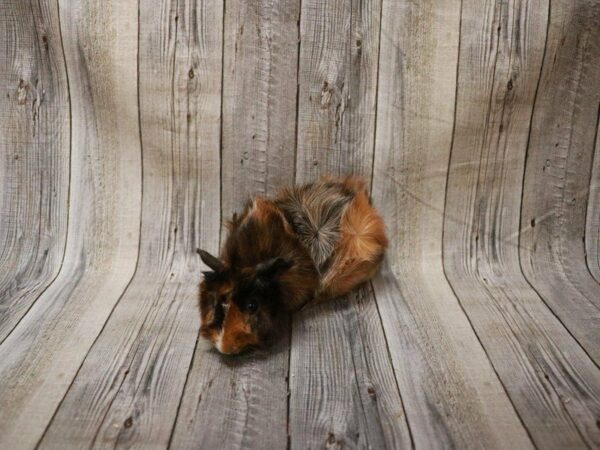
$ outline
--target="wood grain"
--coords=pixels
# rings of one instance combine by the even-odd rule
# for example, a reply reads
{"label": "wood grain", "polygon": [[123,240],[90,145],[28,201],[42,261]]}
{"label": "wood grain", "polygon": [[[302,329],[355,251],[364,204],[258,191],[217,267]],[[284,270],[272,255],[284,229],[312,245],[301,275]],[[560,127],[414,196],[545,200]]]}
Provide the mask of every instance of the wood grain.
{"label": "wood grain", "polygon": [[[520,269],[518,243],[522,182],[532,109],[543,58],[548,16],[548,2],[542,1],[481,2],[464,0],[463,6],[456,120],[449,172],[446,204],[444,258],[448,278],[525,426],[536,445],[543,448],[580,448],[595,442],[593,421],[597,410],[598,370],[526,281]],[[485,27],[481,27],[481,17],[485,17]]]}
{"label": "wood grain", "polygon": [[289,424],[291,448],[411,448],[411,440],[402,403],[390,361],[374,298],[368,285],[356,292],[332,302],[305,310],[294,319],[290,368],[290,415]]}
{"label": "wood grain", "polygon": [[[298,1],[273,2],[260,0],[253,2],[234,1],[226,3],[224,23],[222,182],[221,211],[225,220],[251,195],[260,194],[273,195],[276,189],[293,179],[296,81]],[[197,448],[200,442],[203,448],[285,448],[287,444],[287,379],[289,352],[285,337],[274,350],[231,358],[220,355],[203,341],[199,342],[188,378],[172,443],[175,448]]]}
{"label": "wood grain", "polygon": [[40,438],[88,351],[132,276],[137,258],[140,216],[140,152],[136,90],[131,88],[136,82],[136,28],[131,26],[137,16],[137,10],[119,2],[92,1],[83,3],[60,2],[60,21],[69,78],[72,115],[71,171],[68,233],[64,264],[56,279],[32,307],[28,313],[0,346],[0,378],[7,381],[0,384],[0,448],[32,448]]}
{"label": "wood grain", "polygon": [[382,212],[391,238],[390,265],[373,283],[393,364],[415,446],[429,448],[465,448],[477,445],[488,448],[531,448],[530,441],[444,275],[442,264],[442,240],[445,180],[452,136],[461,7],[459,1],[404,2],[384,1],[379,76],[375,162],[372,199]]}
{"label": "wood grain", "polygon": [[[389,359],[380,320],[372,294],[366,287],[356,295],[342,297],[335,302],[308,309],[294,318],[291,343],[290,368],[289,432],[291,448],[410,448],[411,442],[402,404]],[[333,174],[356,173],[370,181],[373,155],[374,104],[379,45],[379,19],[381,2],[328,2],[302,1],[299,78],[297,182],[310,182],[325,173]]]}
{"label": "wood grain", "polygon": [[381,0],[352,1],[338,0],[325,2],[318,0],[302,0],[300,61],[298,80],[298,146],[296,178],[298,182],[309,182],[324,174],[338,175],[352,173],[371,178],[372,169],[379,42]]}
{"label": "wood grain", "polygon": [[251,195],[272,193],[278,188],[289,183],[294,177],[294,161],[296,117],[298,30],[300,0],[256,0],[249,2],[242,0],[227,1],[225,20],[224,63],[223,72],[223,142],[222,183],[224,192],[232,193],[223,197],[223,217],[230,217],[233,212],[240,209],[246,199]]}
{"label": "wood grain", "polygon": [[586,215],[586,227],[585,238],[586,258],[587,266],[595,280],[600,283],[600,141],[598,137],[600,133],[600,106],[598,112],[598,120],[595,138],[595,150],[593,158],[593,164],[590,181],[589,193],[589,197]]}
{"label": "wood grain", "polygon": [[521,235],[521,260],[525,275],[559,319],[584,348],[598,366],[600,362],[600,286],[591,276],[585,263],[585,221],[600,99],[600,6],[596,1],[552,1],[547,46],[539,91],[534,108],[526,165],[521,222],[533,226]]}
{"label": "wood grain", "polygon": [[[0,0],[0,449],[126,448],[595,448],[600,446],[600,142],[600,7],[597,0],[157,0],[138,1]],[[300,312],[291,320],[289,333],[270,350],[223,357],[199,336],[198,287],[204,267],[195,252],[199,247],[216,254],[224,238],[224,222],[250,195],[271,195],[284,185],[311,181],[325,174],[362,174],[370,183],[372,199],[386,223],[390,246],[382,273],[350,295]]]}
{"label": "wood grain", "polygon": [[13,2],[6,0],[0,2],[0,36],[7,51],[0,52],[0,196],[0,343],[5,339],[39,296],[55,278],[62,263],[67,230],[69,174],[70,117],[67,79],[56,4],[50,1],[27,1]]}
{"label": "wood grain", "polygon": [[198,334],[197,286],[200,263],[195,248],[207,248],[214,252],[218,246],[219,217],[212,212],[219,209],[219,162],[222,29],[213,25],[222,22],[222,4],[189,2],[157,1],[142,4],[139,13],[139,80],[140,120],[143,155],[143,193],[140,255],[135,275],[92,348],[41,442],[41,448],[64,448],[75,442],[84,447],[166,447],[169,443]]}

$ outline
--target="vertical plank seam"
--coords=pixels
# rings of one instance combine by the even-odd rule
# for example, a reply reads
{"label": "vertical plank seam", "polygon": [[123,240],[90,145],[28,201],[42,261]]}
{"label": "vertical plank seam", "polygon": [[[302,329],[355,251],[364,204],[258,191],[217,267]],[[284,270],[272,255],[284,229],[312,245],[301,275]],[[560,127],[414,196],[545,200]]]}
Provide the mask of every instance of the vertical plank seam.
{"label": "vertical plank seam", "polygon": [[295,137],[294,160],[294,185],[296,184],[297,176],[297,160],[298,154],[299,132],[299,106],[300,102],[299,98],[300,94],[300,87],[299,85],[300,81],[299,77],[300,71],[300,58],[301,44],[302,40],[301,35],[302,4],[302,0],[299,0],[299,11],[297,23],[298,34],[297,55],[297,62],[296,85],[297,89],[296,98],[296,107],[295,130]]}
{"label": "vertical plank seam", "polygon": [[[223,221],[222,189],[223,181],[222,172],[223,138],[223,99],[224,91],[223,87],[224,71],[224,53],[226,4],[226,0],[223,0],[222,14],[221,51],[221,82],[220,89],[221,97],[220,101],[219,146],[219,235],[218,246],[220,251],[222,235]],[[182,389],[176,412],[166,448],[170,449],[172,446],[184,396],[187,389],[190,376],[196,357],[197,350],[201,335],[197,334],[194,346],[185,379]]]}
{"label": "vertical plank seam", "polygon": [[[70,211],[71,177],[72,165],[71,161],[72,147],[72,110],[70,90],[70,84],[69,80],[65,53],[60,22],[59,0],[56,0],[59,33],[65,76],[67,92],[67,98],[69,114],[69,166],[67,186],[67,200],[66,204],[67,216],[67,223],[65,233],[65,237],[61,261],[55,275],[22,315],[7,334],[0,341],[0,346],[9,337],[37,302],[44,294],[55,282],[62,271],[64,265],[69,232]],[[38,6],[41,11],[41,7],[38,0]],[[35,27],[35,19],[34,24]]]}
{"label": "vertical plank seam", "polygon": [[[199,334],[197,334],[188,364],[184,381],[180,394],[179,399],[172,423],[167,442],[166,448],[169,449],[171,448],[184,396],[185,393],[195,357],[199,340]],[[141,6],[140,4],[141,0],[138,0],[138,62],[139,60],[141,32]],[[140,97],[139,92],[140,81],[139,83],[139,61],[138,64],[138,101]],[[177,30],[178,22],[176,23],[175,44],[176,46],[177,34]],[[176,52],[174,52],[174,73],[175,71]],[[176,15],[178,15],[178,4],[176,7]],[[191,33],[193,33],[194,28],[192,27]],[[141,130],[141,119],[140,121],[140,132]],[[198,255],[195,251],[194,255]],[[162,295],[162,287],[160,291]]]}
{"label": "vertical plank seam", "polygon": [[386,353],[394,376],[394,380],[399,397],[407,427],[411,444],[411,449],[414,450],[416,446],[407,411],[399,384],[395,366],[394,365],[387,335],[385,327],[384,327],[378,302],[375,289],[370,279],[368,282],[371,292],[374,299],[379,321],[381,325],[386,346]]}
{"label": "vertical plank seam", "polygon": [[[445,278],[474,334],[488,361],[489,365],[493,371],[499,384],[502,388],[512,407],[514,412],[524,429],[533,447],[537,448],[529,430],[525,424],[494,365],[487,351],[475,329],[472,322],[451,282],[446,270],[444,254],[444,247],[443,243],[445,239],[447,201],[448,197],[449,180],[449,171],[456,133],[458,101],[459,73],[460,63],[463,7],[463,1],[461,0],[461,9],[459,21],[459,33],[458,54],[456,70],[455,97],[453,128],[447,166],[448,170],[446,176],[446,181],[444,201],[444,208],[442,232],[442,267]],[[540,81],[538,78],[538,88]]]}
{"label": "vertical plank seam", "polygon": [[[106,418],[110,412],[119,392],[120,392],[125,381],[133,366],[134,358],[132,357],[128,364],[123,377],[119,383],[119,387],[108,404],[105,411],[102,415],[102,419],[98,421],[98,427],[93,436],[90,447],[94,447],[100,432],[106,420]],[[150,313],[148,313],[140,326],[135,338],[132,339],[132,342],[136,342],[142,333],[147,324]],[[157,298],[160,298],[166,283],[164,280],[158,292]],[[133,350],[133,345],[128,351],[125,360],[126,363],[128,357],[131,353],[137,351],[139,344],[134,351]],[[155,341],[150,346],[151,350],[150,355],[155,345]],[[118,440],[120,434],[115,437],[115,445]],[[129,287],[130,282],[122,295],[122,297]],[[104,325],[99,335],[101,335],[105,327]],[[137,385],[135,393],[139,390],[139,385]],[[141,372],[145,372],[147,365]],[[96,339],[91,348],[95,345],[97,339]],[[135,395],[131,397],[135,399]]]}
{"label": "vertical plank seam", "polygon": [[[489,126],[492,107],[492,103],[494,99],[494,90],[496,78],[498,56],[500,44],[500,34],[502,25],[502,7],[505,2],[500,0],[500,6],[496,36],[496,47],[494,57],[494,62],[492,71],[491,90],[487,104],[487,110],[485,116],[485,126],[479,149],[479,160],[477,169],[477,179],[474,192],[474,201],[477,202],[477,198],[480,190],[480,186],[482,175],[482,167],[485,179],[488,170],[487,165],[483,163],[485,150],[487,146],[486,142],[490,133],[490,128]],[[476,230],[476,253],[478,253],[481,245],[478,238],[481,228],[481,217],[479,213],[479,207],[476,203],[473,207],[477,208],[477,212],[472,215],[476,216],[476,225],[472,221],[469,227],[472,234],[474,225]],[[476,262],[475,270],[473,276],[477,279],[479,284],[481,282],[478,263]],[[455,112],[456,114],[458,100],[458,75],[456,81]],[[493,10],[492,26],[494,25],[496,13],[495,5],[492,5]],[[450,169],[450,164],[451,160],[449,157],[446,185],[447,188]],[[453,130],[452,145],[454,145],[454,135],[455,130]],[[495,30],[492,28],[492,39],[489,40],[493,43],[493,34]],[[457,61],[457,75],[459,66]],[[452,155],[452,147],[449,155]],[[465,219],[465,225],[469,225]],[[455,124],[456,122],[456,115],[455,113]],[[503,120],[503,114],[500,119]]]}
{"label": "vertical plank seam", "polygon": [[[177,59],[178,53],[177,49],[178,45],[179,9],[179,0],[175,0],[175,14],[174,18],[175,24],[175,30],[173,46],[173,52],[170,93],[171,94],[170,103],[170,108],[171,116],[169,121],[172,127],[170,134],[170,145],[171,143],[170,154],[172,163],[171,168],[171,175],[172,185],[170,194],[170,198],[176,210],[179,206],[179,199],[180,193],[176,186],[176,160],[175,156],[176,138],[176,108],[175,103],[177,63]],[[170,257],[165,257],[167,264],[172,266],[175,256],[177,245],[177,236],[174,230],[173,245],[173,250]],[[169,236],[171,232],[171,225],[175,222],[175,230],[177,229],[177,217],[173,218],[173,214],[170,214],[168,228],[169,226]],[[167,249],[165,253],[168,254],[168,248],[170,236],[167,243]]]}
{"label": "vertical plank seam", "polygon": [[222,24],[221,69],[221,80],[220,95],[221,99],[220,108],[220,120],[219,143],[219,176],[220,180],[219,187],[219,203],[220,207],[219,216],[219,235],[217,255],[220,253],[223,235],[222,231],[223,227],[223,122],[224,86],[224,78],[225,66],[224,67],[225,42],[226,5],[227,0],[223,0],[222,17]]}
{"label": "vertical plank seam", "polygon": [[[559,234],[558,240],[561,241],[558,247],[561,251],[557,253],[555,265],[564,276],[564,278],[584,299],[594,307],[598,309],[597,305],[590,300],[580,288],[578,284],[574,283],[565,270],[564,260],[562,246],[562,239]],[[570,127],[569,134],[569,145],[567,151],[567,155],[565,158],[565,166],[564,171],[565,175],[565,179],[564,183],[566,188],[567,182],[567,178],[572,159],[569,159],[568,155],[572,155],[573,151],[573,135],[574,127]],[[581,79],[583,75],[584,68],[583,68],[585,56],[582,55],[581,67],[577,74],[576,86],[574,90],[575,97],[577,97],[579,91],[582,83]],[[560,206],[562,212],[564,209],[566,190],[567,189],[561,189],[561,199]],[[574,99],[573,110],[570,117],[574,117],[574,110],[576,106],[576,102]],[[589,180],[591,177],[593,167],[590,164],[589,171]],[[585,238],[585,224],[584,222],[583,230]],[[594,153],[595,148],[592,148],[592,152]],[[590,277],[595,280],[591,275],[589,272]],[[595,134],[597,130],[597,126],[595,130]],[[584,245],[584,252],[585,250],[585,243]]]}
{"label": "vertical plank seam", "polygon": [[[175,0],[175,31],[173,49],[173,70],[171,74],[171,101],[172,105],[171,116],[175,121],[175,73],[177,53],[177,34],[179,23],[179,0]],[[98,439],[98,435],[117,397],[118,393],[125,382],[127,375],[133,366],[133,362],[134,358],[131,359],[123,377],[115,394],[109,403],[99,423],[98,428],[94,434],[91,447],[93,447]],[[140,79],[139,54],[141,34],[140,5],[140,0],[138,0],[138,53],[137,58],[138,62],[137,73],[138,95],[138,106],[141,104],[140,95]],[[175,179],[175,158],[174,154],[175,142],[175,138],[172,132],[171,141],[171,159],[173,162],[173,167],[171,170],[172,179]],[[136,335],[132,342],[136,342],[142,333],[150,315],[148,311]],[[167,281],[163,279],[162,285],[158,291],[156,298],[161,298],[163,290]],[[138,116],[141,137],[141,108],[138,107]],[[143,203],[142,205],[140,219],[140,244],[141,242],[141,217],[143,217]],[[119,435],[115,439],[115,447],[118,442]],[[135,278],[138,267],[137,263],[134,275]],[[129,287],[129,283],[123,292],[125,293]],[[155,343],[153,342],[150,353],[151,353]],[[139,250],[138,252],[138,264],[139,262]],[[130,348],[128,354],[132,353]],[[144,184],[142,177],[142,187]],[[143,158],[142,160],[142,168],[143,166]]]}
{"label": "vertical plank seam", "polygon": [[[355,336],[359,335],[360,337],[361,344],[363,344],[360,330],[357,330],[354,336],[347,328],[347,317],[345,317],[344,329],[344,333],[350,337],[350,355],[354,374],[353,378],[357,396],[361,406],[361,412],[365,423],[368,423],[368,419],[365,407],[365,403],[362,397],[355,360],[356,341]],[[355,299],[354,305],[349,304],[351,313],[354,317],[354,319],[358,324],[358,315],[356,309],[357,304],[359,300]],[[364,434],[365,440],[364,444],[366,448],[372,448],[369,442],[369,427],[367,426]],[[346,300],[350,300],[349,296],[346,296]],[[360,349],[364,349],[363,345]],[[381,425],[381,420],[378,421]]]}
{"label": "vertical plank seam", "polygon": [[[35,450],[39,447],[51,426],[57,414],[65,400],[93,348],[105,329],[117,306],[129,288],[136,276],[139,267],[141,244],[142,218],[142,209],[140,209],[138,244],[135,268],[133,273],[130,279],[112,308],[103,325],[88,349],[70,383],[60,401],[57,405],[49,421],[35,446]],[[140,197],[140,206],[143,201],[143,146],[141,138],[141,114],[139,92],[139,29],[140,25],[139,16],[139,0],[138,1],[138,45],[136,58],[137,68],[137,92],[138,96],[137,100],[138,112],[138,133],[140,141],[140,167],[141,175],[140,180],[141,184]],[[62,47],[64,56],[64,49],[63,36],[60,15],[60,0],[57,1],[58,20]],[[65,58],[65,70],[68,78],[68,71],[66,67],[66,56]],[[69,104],[71,109],[70,94],[70,85],[69,88]],[[95,441],[99,430],[94,436],[93,442]],[[71,169],[69,175],[69,185],[70,187]],[[72,134],[72,122],[71,124],[71,136]],[[69,190],[69,199],[70,197],[70,188]],[[72,114],[70,116],[72,121]]]}
{"label": "vertical plank seam", "polygon": [[[377,122],[378,112],[379,78],[381,47],[382,24],[383,4],[385,0],[379,1],[378,28],[377,54],[376,73],[376,80],[374,98],[374,110],[373,133],[371,144],[371,170],[369,182],[369,197],[372,199],[376,145]],[[414,442],[411,429],[408,424],[408,418],[402,396],[396,376],[388,342],[385,329],[382,320],[374,289],[370,280],[368,284],[377,313],[379,325],[383,335],[385,344],[385,350],[392,372],[394,381],[404,417],[406,422],[412,449],[414,449]],[[362,409],[363,416],[366,418],[366,411],[358,379],[354,354],[354,348],[351,348],[351,358],[355,376],[354,377],[357,392]],[[368,432],[365,435],[365,445],[370,448]],[[350,24],[350,36],[353,36],[352,29],[353,21],[351,17]],[[352,312],[356,315],[354,308]],[[351,7],[351,15],[353,9]]]}
{"label": "vertical plank seam", "polygon": [[[296,99],[295,136],[294,155],[293,162],[294,166],[293,171],[294,176],[293,183],[295,185],[297,181],[297,166],[299,135],[299,128],[300,80],[299,76],[300,72],[300,59],[302,39],[301,31],[302,9],[302,0],[299,0],[299,6],[297,24],[297,56],[296,79]],[[287,382],[286,429],[287,440],[286,445],[286,450],[291,450],[290,416],[291,402],[291,365],[292,345],[293,329],[294,321],[291,317],[290,322],[288,344]]]}
{"label": "vertical plank seam", "polygon": [[381,0],[380,4],[379,19],[378,53],[377,62],[377,82],[375,88],[375,111],[374,115],[372,152],[371,171],[369,195],[372,200],[374,172],[375,163],[376,145],[377,125],[378,115],[379,85],[380,79],[379,75],[380,67],[382,26],[383,5],[386,0]]}
{"label": "vertical plank seam", "polygon": [[[386,329],[383,325],[379,304],[371,279],[368,283],[373,296],[386,347],[386,352],[390,366],[392,369],[394,380],[399,397],[407,427],[412,450],[415,450],[415,441],[403,396],[400,387],[398,380],[398,375],[394,366],[390,348]],[[370,196],[372,198],[374,176],[375,160],[377,145],[377,126],[379,99],[379,85],[381,81],[380,65],[381,61],[381,41],[383,25],[383,11],[386,0],[382,0],[380,5],[379,26],[379,32],[377,70],[377,78],[375,98],[375,113],[373,133],[373,149],[371,173]]]}
{"label": "vertical plank seam", "polygon": [[[35,50],[36,58],[39,58],[41,62],[41,51],[39,47],[39,36],[36,18],[34,12],[33,5],[33,1],[30,1],[29,4],[32,17],[34,34],[35,36]],[[40,190],[39,209],[38,227],[36,239],[37,239],[35,246],[36,250],[36,253],[39,252],[40,242],[41,244],[42,226],[42,213],[43,183]],[[35,113],[34,116],[34,120],[33,137],[35,137]],[[33,301],[25,313],[26,314],[30,309],[34,302]],[[39,1],[37,3],[41,13]],[[37,107],[41,107],[41,103]],[[41,177],[43,177],[43,173],[42,171]],[[34,104],[35,106],[35,99]]]}
{"label": "vertical plank seam", "polygon": [[523,201],[525,190],[525,183],[527,164],[531,141],[531,137],[533,126],[533,120],[535,113],[539,90],[546,63],[546,58],[551,20],[552,0],[548,0],[548,14],[546,32],[544,47],[538,80],[533,100],[526,149],[524,159],[524,166],[521,187],[521,211],[519,215],[518,239],[517,243],[518,249],[518,257],[519,267],[522,274],[523,278],[540,299],[545,306],[583,351],[592,363],[600,369],[600,365],[592,358],[585,347],[581,345],[568,327],[564,323],[561,319],[549,305],[527,276],[523,267],[521,251],[522,247],[521,243],[521,239],[523,227]]}
{"label": "vertical plank seam", "polygon": [[[349,335],[351,340],[349,350],[352,367],[354,384],[360,405],[361,409],[361,414],[366,424],[368,421],[365,406],[361,393],[361,390],[356,367],[355,356],[355,340],[351,334]],[[350,5],[349,30],[349,44],[347,50],[347,57],[351,62],[352,54],[353,27],[354,23],[353,17],[354,6],[351,4],[355,2],[351,0]],[[371,447],[369,443],[368,425],[364,434],[365,443],[364,444],[367,448]],[[353,305],[349,305],[352,313],[357,320],[356,303]],[[345,77],[350,77],[348,64],[345,64]],[[345,335],[347,333],[346,320],[345,319],[343,330]],[[372,155],[371,159],[373,162],[374,156],[374,147],[372,147]],[[371,174],[370,184],[372,187],[372,172]],[[350,300],[349,296],[346,296],[346,301]],[[342,140],[340,137],[340,145]],[[383,330],[381,322],[380,325]]]}
{"label": "vertical plank seam", "polygon": [[587,233],[588,215],[591,208],[592,199],[591,190],[592,179],[593,179],[596,160],[599,156],[596,150],[598,147],[598,136],[600,129],[600,102],[598,107],[595,132],[592,146],[593,149],[590,175],[588,183],[588,188],[589,192],[584,221],[583,239],[585,263],[588,271],[595,281],[600,284],[600,279],[596,279],[590,267],[589,256],[587,250]]}

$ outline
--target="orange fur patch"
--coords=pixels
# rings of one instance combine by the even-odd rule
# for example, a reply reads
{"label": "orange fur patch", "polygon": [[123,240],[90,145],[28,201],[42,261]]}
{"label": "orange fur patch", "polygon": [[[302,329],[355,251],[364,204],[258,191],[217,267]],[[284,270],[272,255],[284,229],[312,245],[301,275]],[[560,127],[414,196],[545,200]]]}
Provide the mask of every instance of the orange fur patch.
{"label": "orange fur patch", "polygon": [[[345,211],[340,224],[340,241],[337,246],[335,260],[323,279],[321,297],[324,299],[338,296],[348,292],[358,285],[370,279],[375,273],[379,266],[388,243],[385,233],[385,226],[380,216],[370,204],[365,190],[360,190]],[[364,187],[364,181],[355,177],[348,179],[351,185]]]}
{"label": "orange fur patch", "polygon": [[279,218],[286,232],[292,234],[293,232],[289,224],[280,209],[275,206],[272,201],[261,197],[256,197],[253,201],[252,207],[249,212],[247,217],[253,217],[260,222],[267,223],[268,219],[274,216]]}
{"label": "orange fur patch", "polygon": [[340,225],[341,241],[344,246],[348,248],[348,252],[358,259],[363,260],[375,260],[383,251],[387,247],[388,243],[385,233],[385,226],[380,216],[370,204],[367,195],[363,192],[358,192],[343,216]]}
{"label": "orange fur patch", "polygon": [[349,175],[342,180],[343,184],[349,188],[357,193],[362,193],[366,192],[366,182],[364,178],[356,175]]}

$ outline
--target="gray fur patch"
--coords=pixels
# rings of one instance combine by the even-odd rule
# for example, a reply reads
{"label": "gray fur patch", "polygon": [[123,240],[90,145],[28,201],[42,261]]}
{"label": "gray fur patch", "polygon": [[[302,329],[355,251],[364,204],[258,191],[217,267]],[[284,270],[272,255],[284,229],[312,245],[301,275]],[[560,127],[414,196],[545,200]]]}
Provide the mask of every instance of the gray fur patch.
{"label": "gray fur patch", "polygon": [[320,273],[325,271],[339,238],[340,221],[347,206],[354,197],[354,193],[341,183],[328,181],[322,181],[311,184],[287,189],[276,201],[277,206],[281,208],[300,240],[309,251]]}

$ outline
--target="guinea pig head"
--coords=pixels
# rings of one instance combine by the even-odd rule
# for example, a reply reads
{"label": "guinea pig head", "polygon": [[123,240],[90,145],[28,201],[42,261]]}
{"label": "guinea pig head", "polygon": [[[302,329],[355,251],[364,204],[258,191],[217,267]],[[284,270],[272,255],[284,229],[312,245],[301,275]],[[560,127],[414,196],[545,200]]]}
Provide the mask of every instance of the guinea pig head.
{"label": "guinea pig head", "polygon": [[260,347],[270,342],[279,332],[287,317],[281,298],[282,294],[279,279],[292,265],[292,261],[277,257],[262,262],[253,267],[236,270],[226,266],[222,261],[201,249],[200,254],[202,261],[212,269],[204,273],[204,278],[200,286],[201,335],[213,343],[217,350],[224,354],[236,354],[253,347]]}

